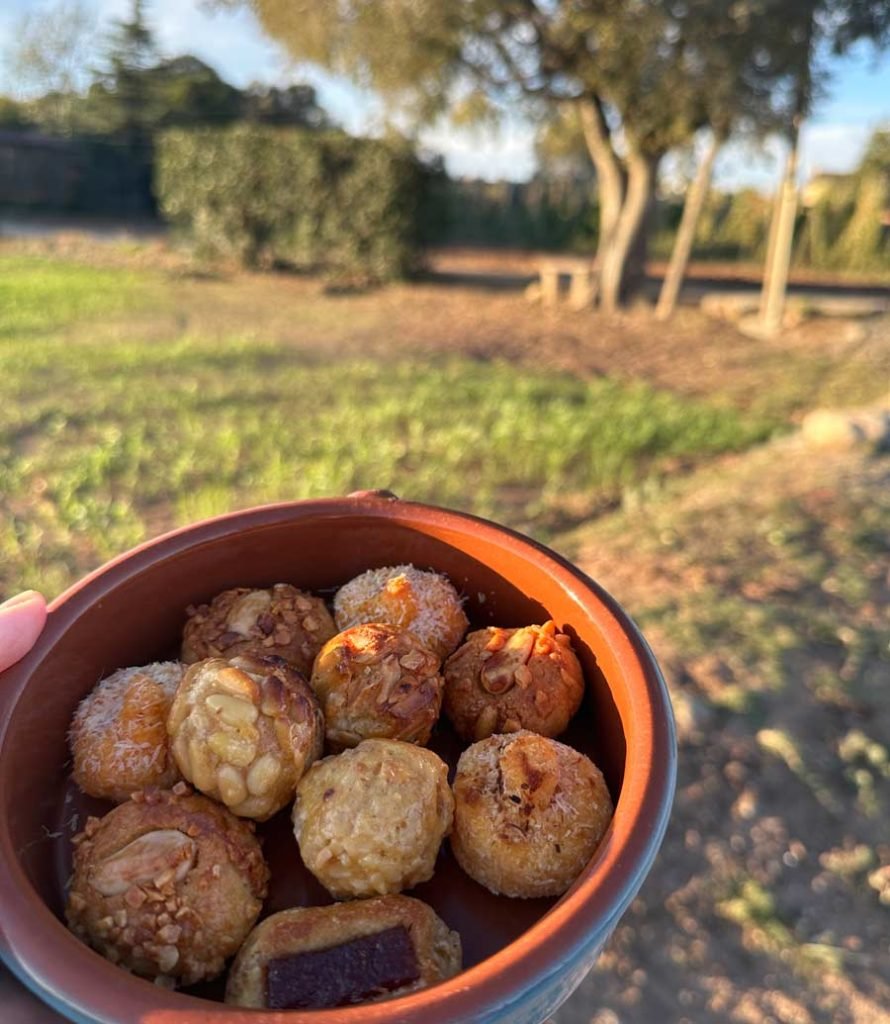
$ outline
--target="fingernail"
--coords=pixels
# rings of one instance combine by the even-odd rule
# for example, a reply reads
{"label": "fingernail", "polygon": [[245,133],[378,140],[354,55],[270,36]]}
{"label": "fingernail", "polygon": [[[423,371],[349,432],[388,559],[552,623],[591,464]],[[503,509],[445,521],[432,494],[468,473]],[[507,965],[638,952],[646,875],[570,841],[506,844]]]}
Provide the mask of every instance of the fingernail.
{"label": "fingernail", "polygon": [[1,604],[0,605],[0,610],[9,608],[35,600],[43,600],[42,596],[37,590],[29,590],[16,595]]}

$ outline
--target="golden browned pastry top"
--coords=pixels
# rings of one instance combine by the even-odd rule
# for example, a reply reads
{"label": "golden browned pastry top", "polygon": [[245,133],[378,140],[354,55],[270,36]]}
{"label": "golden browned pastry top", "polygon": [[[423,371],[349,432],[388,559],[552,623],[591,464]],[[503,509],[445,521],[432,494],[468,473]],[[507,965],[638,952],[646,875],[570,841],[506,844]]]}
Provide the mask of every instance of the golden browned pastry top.
{"label": "golden browned pastry top", "polygon": [[363,624],[346,629],[327,642],[316,659],[311,684],[320,700],[325,717],[326,738],[330,747],[336,751],[355,746],[363,739],[388,738],[423,744],[427,742],[440,711],[443,686],[438,657],[409,632],[382,624]]}
{"label": "golden browned pastry top", "polygon": [[569,746],[527,731],[492,736],[470,746],[460,757],[454,782],[455,814],[450,844],[460,866],[474,879],[494,892],[518,898],[560,895],[571,885],[595,852],[612,817],[612,801],[601,772],[591,760]]}
{"label": "golden browned pastry top", "polygon": [[558,631],[553,621],[512,629],[491,627],[470,633],[465,642],[447,661],[443,669],[445,680],[444,709],[459,735],[468,740],[479,740],[491,735],[527,729],[552,738],[562,733],[581,704],[584,691],[584,679],[569,636]]}

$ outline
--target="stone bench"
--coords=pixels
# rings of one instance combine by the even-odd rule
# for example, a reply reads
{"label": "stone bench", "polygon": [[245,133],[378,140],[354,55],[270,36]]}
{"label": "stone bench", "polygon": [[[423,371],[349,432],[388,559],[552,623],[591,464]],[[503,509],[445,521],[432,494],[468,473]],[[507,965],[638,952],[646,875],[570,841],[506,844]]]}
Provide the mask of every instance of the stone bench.
{"label": "stone bench", "polygon": [[594,261],[588,258],[558,256],[539,259],[537,266],[538,282],[534,283],[527,292],[529,298],[539,300],[546,306],[554,306],[559,303],[561,294],[561,280],[568,277],[567,305],[574,310],[589,308],[593,303],[596,291],[596,266]]}

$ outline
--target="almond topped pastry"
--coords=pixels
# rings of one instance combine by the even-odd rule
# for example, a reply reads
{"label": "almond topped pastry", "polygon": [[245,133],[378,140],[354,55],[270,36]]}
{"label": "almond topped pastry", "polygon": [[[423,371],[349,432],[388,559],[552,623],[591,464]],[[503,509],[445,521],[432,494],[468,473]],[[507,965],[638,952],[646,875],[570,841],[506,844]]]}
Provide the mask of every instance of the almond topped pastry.
{"label": "almond topped pastry", "polygon": [[553,738],[563,732],[581,704],[585,686],[581,668],[568,635],[558,631],[553,621],[511,629],[491,627],[470,633],[465,642],[448,660],[443,669],[445,680],[444,709],[459,735],[468,740],[479,740],[496,733],[514,732],[525,729]]}
{"label": "almond topped pastry", "polygon": [[334,751],[355,746],[365,738],[388,738],[423,744],[427,742],[440,713],[444,683],[439,671],[439,658],[411,633],[382,624],[365,624],[349,628],[328,641],[316,659],[310,684],[323,706],[327,743]]}
{"label": "almond topped pastry", "polygon": [[181,781],[171,791],[146,790],[99,819],[89,818],[84,831],[75,837],[74,862],[66,909],[69,927],[110,961],[144,977],[172,985],[188,985],[220,975],[228,958],[235,954],[258,917],[266,891],[269,874],[251,823],[237,818],[220,805],[194,793]]}

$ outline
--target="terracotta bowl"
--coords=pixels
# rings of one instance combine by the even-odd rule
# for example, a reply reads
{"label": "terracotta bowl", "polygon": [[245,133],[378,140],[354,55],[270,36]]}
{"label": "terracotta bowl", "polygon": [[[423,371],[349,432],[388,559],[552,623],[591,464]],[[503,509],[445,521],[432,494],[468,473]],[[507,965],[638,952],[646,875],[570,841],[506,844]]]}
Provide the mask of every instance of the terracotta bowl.
{"label": "terracotta bowl", "polygon": [[[150,1024],[285,1024],[428,1024],[544,1021],[579,984],[639,888],[662,840],[674,791],[676,752],[670,700],[653,656],[633,622],[599,586],[555,554],[514,532],[470,516],[366,492],[348,498],[274,505],[221,517],[166,535],[116,559],[69,590],[52,605],[46,630],[30,655],[0,678],[0,951],[11,970],[43,1000],[72,1020]],[[573,637],[588,681],[587,701],[564,739],[593,757],[603,770],[617,806],[613,823],[593,859],[570,890],[559,901],[497,898],[462,874],[445,845],[433,880],[413,890],[462,935],[466,968],[456,979],[393,1001],[339,1010],[259,1014],[207,1001],[221,997],[221,985],[172,993],[121,971],[74,938],[63,925],[64,887],[70,864],[70,840],[88,812],[101,813],[109,806],[81,797],[68,778],[67,730],[76,704],[100,678],[117,668],[175,656],[186,607],[235,585],[267,586],[283,580],[325,595],[366,568],[408,562],[446,573],[465,596],[472,626],[526,624],[552,618]],[[266,911],[330,900],[301,866],[285,811],[259,828],[274,879]],[[453,764],[461,746],[444,725],[433,746]]]}

